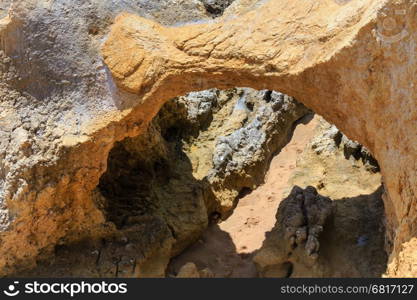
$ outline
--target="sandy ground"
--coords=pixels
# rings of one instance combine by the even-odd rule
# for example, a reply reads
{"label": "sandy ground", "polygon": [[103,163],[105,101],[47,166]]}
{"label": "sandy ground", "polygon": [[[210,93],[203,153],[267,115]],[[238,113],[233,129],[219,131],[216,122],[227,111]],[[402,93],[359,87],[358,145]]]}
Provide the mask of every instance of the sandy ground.
{"label": "sandy ground", "polygon": [[305,125],[301,124],[296,127],[293,137],[288,145],[273,159],[264,184],[240,200],[232,215],[226,220],[218,224],[212,224],[197,243],[190,247],[180,255],[172,260],[168,270],[169,276],[175,276],[180,268],[188,262],[194,262],[199,270],[209,268],[215,277],[257,277],[256,269],[251,259],[252,253],[261,247],[267,231],[271,230],[275,223],[275,217],[279,204],[288,188],[288,181],[295,169],[297,156],[301,154],[305,146],[314,135],[318,120],[314,119]]}

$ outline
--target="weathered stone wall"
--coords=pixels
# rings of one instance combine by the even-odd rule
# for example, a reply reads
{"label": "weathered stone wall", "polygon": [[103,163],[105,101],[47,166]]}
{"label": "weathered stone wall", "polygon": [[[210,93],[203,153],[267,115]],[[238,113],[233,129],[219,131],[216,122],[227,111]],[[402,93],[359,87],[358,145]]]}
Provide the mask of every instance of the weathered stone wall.
{"label": "weathered stone wall", "polygon": [[98,139],[89,140],[82,127],[104,112],[117,116],[126,115],[126,109],[135,105],[138,97],[117,89],[101,57],[100,46],[109,26],[118,13],[129,11],[170,25],[198,20],[210,19],[203,4],[198,1],[165,0],[161,1],[73,1],[14,0],[5,2],[10,5],[9,16],[0,20],[0,202],[2,253],[0,261],[0,274],[7,274],[14,271],[14,265],[30,266],[38,256],[48,256],[55,246],[85,237],[109,235],[113,230],[104,225],[105,218],[94,202],[93,192],[106,168],[108,154],[115,142],[129,136],[135,136],[147,127],[140,119],[120,129],[105,124]]}

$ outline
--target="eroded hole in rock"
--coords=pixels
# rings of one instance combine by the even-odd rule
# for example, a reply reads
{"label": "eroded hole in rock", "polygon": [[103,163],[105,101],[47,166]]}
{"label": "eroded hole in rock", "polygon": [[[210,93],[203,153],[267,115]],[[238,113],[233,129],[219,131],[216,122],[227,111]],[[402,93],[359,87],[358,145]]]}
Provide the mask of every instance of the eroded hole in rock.
{"label": "eroded hole in rock", "polygon": [[106,219],[98,239],[83,241],[77,244],[56,246],[54,260],[39,261],[39,267],[23,275],[137,277],[302,277],[379,276],[385,271],[387,258],[384,249],[384,216],[381,198],[382,189],[378,165],[366,149],[344,136],[341,132],[292,98],[277,92],[237,88],[223,91],[216,89],[193,93],[168,101],[143,134],[117,142],[109,153],[107,169],[92,196]]}
{"label": "eroded hole in rock", "polygon": [[[245,196],[262,183],[270,162],[275,152],[279,151],[288,141],[295,121],[312,112],[288,96],[274,92],[245,89],[235,89],[226,91],[212,90],[192,94],[172,100],[165,104],[148,129],[146,133],[134,138],[129,138],[116,144],[109,154],[107,172],[101,177],[98,189],[98,203],[102,208],[108,221],[112,222],[120,230],[124,230],[146,218],[152,218],[160,220],[171,234],[172,244],[170,253],[166,253],[167,257],[175,256],[199,238],[210,222],[215,223],[229,216],[240,198]],[[265,93],[269,93],[269,101],[266,101]]]}
{"label": "eroded hole in rock", "polygon": [[[199,241],[171,261],[168,271],[172,276],[187,277],[206,277],[208,268],[210,276],[223,277],[352,277],[371,277],[380,276],[385,271],[387,258],[384,248],[384,210],[381,196],[383,191],[378,165],[366,149],[344,136],[336,127],[329,124],[320,117],[308,114],[296,122],[297,127],[291,134],[291,140],[272,160],[264,183],[240,199],[231,216],[226,220],[210,227],[202,236]],[[192,269],[201,272],[188,272]]]}
{"label": "eroded hole in rock", "polygon": [[[145,134],[135,138],[130,138],[118,143],[110,153],[108,169],[101,179],[99,188],[104,198],[106,217],[123,231],[145,217],[159,219],[170,233],[171,249],[165,256],[173,258],[167,270],[167,276],[192,277],[223,277],[356,276],[380,276],[385,270],[386,256],[383,249],[383,212],[378,164],[365,148],[347,138],[335,127],[327,123],[290,97],[271,91],[256,91],[240,88],[226,91],[212,90],[190,94],[170,101],[162,109]],[[292,186],[311,187],[304,191],[298,187],[290,194]],[[288,195],[279,208],[275,227],[275,215],[281,200]],[[353,260],[351,264],[338,263],[347,259]],[[278,152],[277,161],[272,160]],[[301,129],[294,133],[294,127]]]}

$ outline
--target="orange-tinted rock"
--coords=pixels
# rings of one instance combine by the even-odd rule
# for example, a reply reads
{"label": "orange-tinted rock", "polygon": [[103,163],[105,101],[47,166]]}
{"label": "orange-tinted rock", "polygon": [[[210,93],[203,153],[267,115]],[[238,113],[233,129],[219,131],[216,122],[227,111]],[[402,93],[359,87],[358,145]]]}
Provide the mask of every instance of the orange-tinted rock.
{"label": "orange-tinted rock", "polygon": [[[226,18],[210,23],[169,28],[134,15],[123,14],[118,17],[102,50],[104,58],[120,88],[138,95],[142,104],[131,112],[156,110],[165,100],[189,91],[216,87],[247,86],[259,89],[267,88],[282,91],[298,99],[341,129],[349,137],[358,141],[369,149],[380,163],[386,189],[385,206],[388,223],[388,235],[393,244],[389,274],[393,274],[402,245],[416,234],[416,221],[417,168],[416,164],[417,136],[416,88],[414,84],[417,26],[415,16],[416,8],[411,1],[347,1],[341,2],[328,0],[312,2],[309,6],[302,0],[290,1],[269,1],[258,8],[237,18]],[[413,271],[408,274],[417,274],[414,263],[408,262]]]}
{"label": "orange-tinted rock", "polygon": [[[391,257],[387,275],[404,276],[417,276],[417,267],[408,254],[417,231],[417,162],[417,122],[415,74],[417,65],[415,60],[417,32],[416,6],[411,0],[318,1],[292,0],[270,0],[249,10],[230,7],[246,14],[236,17],[226,12],[223,18],[203,23],[166,27],[133,14],[123,14],[117,17],[102,49],[103,57],[119,89],[115,87],[98,54],[98,48],[113,18],[113,14],[127,9],[107,6],[111,2],[91,0],[99,9],[91,9],[84,0],[77,2],[79,9],[73,10],[74,1],[14,0],[8,18],[0,23],[0,95],[1,99],[0,124],[0,211],[1,222],[0,274],[13,272],[14,264],[34,264],[36,256],[48,253],[57,243],[66,243],[85,237],[109,234],[110,229],[103,225],[104,217],[94,202],[93,192],[106,168],[108,154],[115,142],[141,134],[166,100],[187,92],[215,87],[224,88],[239,86],[276,90],[295,97],[334,124],[350,138],[356,140],[368,148],[379,162],[387,193],[384,198]],[[174,16],[169,24],[191,20]],[[163,22],[164,17],[153,13],[148,16]],[[64,19],[62,11],[69,15]],[[244,4],[255,1],[240,1]]]}

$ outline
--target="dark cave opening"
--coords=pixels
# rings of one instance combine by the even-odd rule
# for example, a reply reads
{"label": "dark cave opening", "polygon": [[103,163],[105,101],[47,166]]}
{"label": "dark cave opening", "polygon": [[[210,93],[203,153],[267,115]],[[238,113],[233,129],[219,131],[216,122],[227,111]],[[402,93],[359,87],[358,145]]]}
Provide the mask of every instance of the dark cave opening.
{"label": "dark cave opening", "polygon": [[244,197],[263,182],[270,160],[289,140],[294,123],[304,115],[309,113],[308,109],[291,98],[276,92],[244,89],[234,89],[225,91],[213,90],[196,93],[174,99],[165,104],[148,128],[147,132],[137,137],[129,138],[115,144],[109,155],[107,170],[101,177],[98,187],[99,201],[107,220],[115,224],[118,230],[126,230],[131,226],[145,218],[153,218],[164,224],[173,241],[170,256],[175,256],[198,239],[210,223],[216,223],[229,217],[240,198]]}
{"label": "dark cave opening", "polygon": [[[135,277],[174,277],[183,275],[182,268],[190,262],[194,264],[199,277],[287,277],[378,276],[385,270],[386,256],[384,250],[383,207],[381,199],[382,189],[375,192],[365,190],[366,185],[378,183],[376,179],[359,180],[364,172],[378,176],[378,168],[364,148],[356,143],[352,143],[339,131],[329,124],[318,123],[311,111],[290,97],[273,91],[257,91],[241,88],[226,91],[212,90],[194,93],[167,101],[144,134],[117,142],[109,153],[107,171],[103,174],[93,197],[106,218],[104,238],[56,247],[54,262],[38,262],[51,274],[68,274],[68,264],[76,275]],[[314,227],[319,245],[318,258],[311,261],[305,249],[307,241],[291,242],[291,236],[283,235],[279,228],[285,228],[285,216],[298,216],[289,203],[298,203],[292,198],[285,198],[289,191],[280,190],[284,185],[289,187],[312,185],[317,189],[317,194],[333,195],[334,211],[323,229]],[[302,212],[301,232],[309,233],[309,209]],[[261,265],[263,251],[274,254],[269,264]],[[313,131],[301,139],[298,128],[317,128],[318,132]],[[355,193],[350,193],[349,186],[360,189]],[[302,152],[307,162],[298,161]],[[353,265],[339,262],[350,259]],[[322,209],[318,203],[311,211]],[[337,191],[345,189],[347,197]],[[348,179],[343,178],[343,172],[348,172]],[[360,190],[364,195],[354,197]],[[255,236],[256,243],[248,245],[252,240]],[[285,253],[284,258],[276,253]],[[41,272],[39,267],[32,272]]]}
{"label": "dark cave opening", "polygon": [[[145,216],[160,219],[165,225],[174,240],[170,255],[175,257],[193,245],[203,236],[207,226],[215,226],[230,217],[241,199],[251,194],[263,182],[272,160],[291,139],[295,128],[300,124],[308,124],[314,117],[308,109],[289,107],[288,101],[296,101],[272,91],[250,91],[239,89],[226,91],[211,90],[172,100],[165,105],[150,126],[148,132],[136,138],[129,138],[116,144],[109,156],[108,170],[100,180],[99,189],[105,200],[105,212],[108,220],[115,223],[118,229],[122,229],[130,226]],[[338,131],[331,137],[336,147],[342,147],[345,159],[361,160],[371,172],[378,172],[379,168],[376,161],[361,145],[350,141]],[[239,171],[233,169],[234,152],[256,146],[263,150],[262,159],[254,160],[241,166]],[[269,136],[260,147],[251,135],[252,126],[260,128],[259,122]],[[299,271],[299,267],[290,262],[281,264],[279,273],[268,271],[264,274],[280,274],[285,277],[293,275],[294,269]],[[247,140],[240,138],[235,149],[231,153],[223,149],[231,146],[234,140],[229,138],[237,132],[245,136]],[[283,117],[283,109],[287,114],[290,109],[299,111],[299,114],[292,114],[290,119]],[[249,255],[242,253],[241,257],[251,261],[256,252]],[[278,120],[273,126],[269,125],[271,114]],[[317,186],[318,190],[325,189],[325,184],[321,181]],[[225,193],[230,204],[223,205]],[[266,104],[269,108],[268,115],[263,111]],[[277,132],[277,127],[281,137],[274,136],[273,131]],[[171,274],[177,274],[178,270],[171,269]],[[221,154],[216,157],[216,150]]]}

